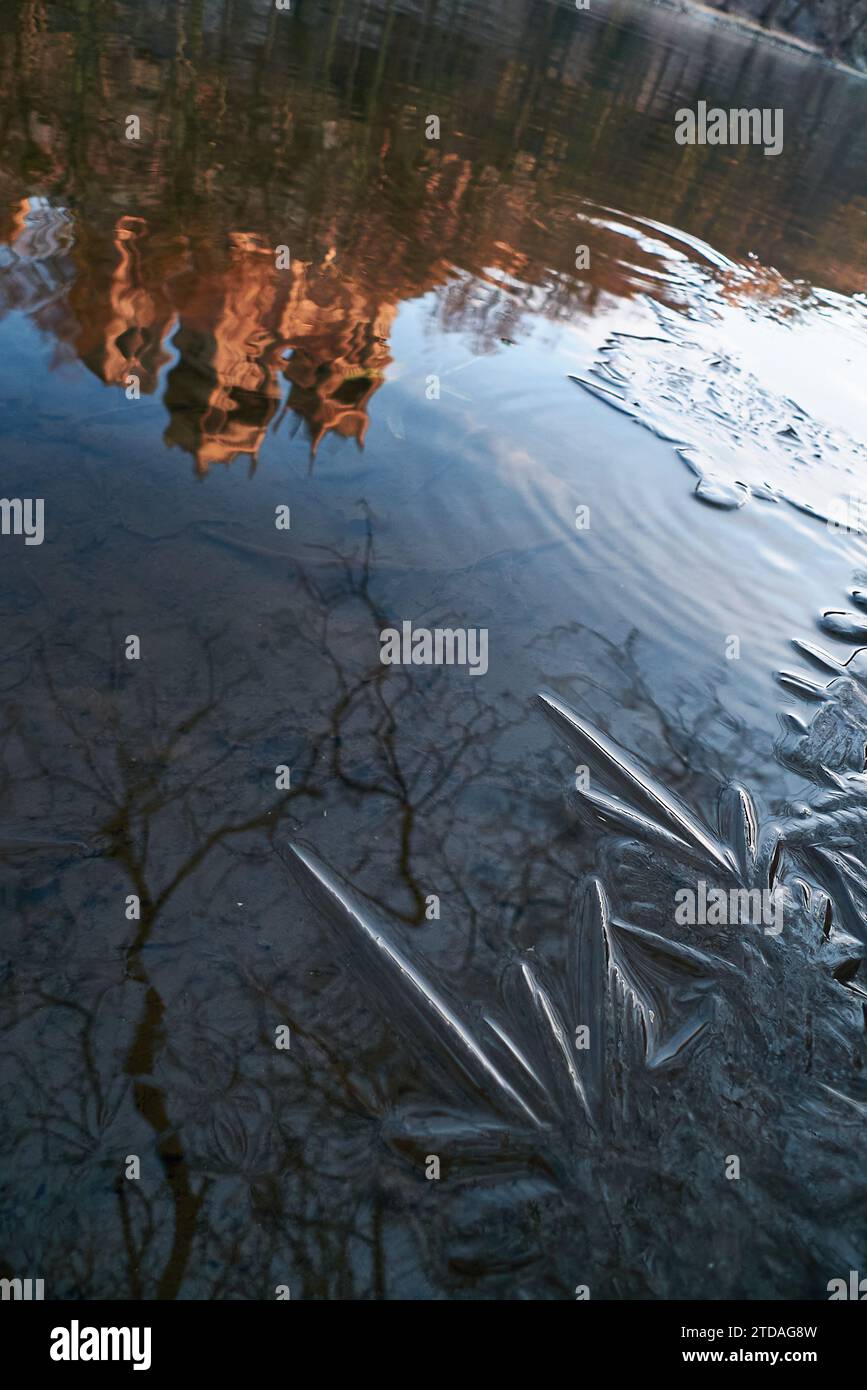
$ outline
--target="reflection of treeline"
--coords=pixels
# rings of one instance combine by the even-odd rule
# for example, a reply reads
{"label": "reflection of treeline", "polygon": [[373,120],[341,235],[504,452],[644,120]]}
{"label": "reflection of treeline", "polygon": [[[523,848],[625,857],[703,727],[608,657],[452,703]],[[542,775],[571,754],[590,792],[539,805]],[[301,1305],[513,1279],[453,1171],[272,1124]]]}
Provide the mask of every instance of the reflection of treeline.
{"label": "reflection of treeline", "polygon": [[779,29],[815,43],[832,56],[855,62],[867,63],[867,0],[710,0],[711,4],[725,12],[747,16],[768,28]]}
{"label": "reflection of treeline", "polygon": [[[198,212],[229,229],[271,223],[293,233],[293,251],[308,259],[334,230],[355,225],[377,205],[391,222],[411,225],[415,213],[433,212],[423,166],[441,152],[484,159],[484,187],[506,183],[525,195],[528,175],[558,177],[577,145],[587,148],[577,112],[565,110],[560,87],[574,88],[597,54],[606,66],[600,26],[582,26],[556,5],[520,0],[488,8],[500,34],[509,11],[516,42],[492,45],[485,25],[475,35],[448,28],[460,6],[445,0],[434,0],[423,14],[406,4],[335,5],[332,16],[299,3],[292,18],[276,13],[270,0],[249,0],[243,8],[223,0],[179,0],[175,6],[120,0],[80,0],[55,18],[39,0],[10,0],[0,37],[2,172],[43,193],[73,194],[91,223],[105,208],[105,182],[131,203],[117,210],[128,214],[157,212],[162,224],[185,230]],[[142,117],[142,144],[123,143],[124,119],[131,109]],[[423,138],[428,111],[440,116],[443,140],[434,144]],[[384,175],[403,192],[382,207]],[[428,253],[416,238],[407,254],[423,267]],[[545,116],[553,105],[552,123],[570,128],[549,139]],[[471,192],[475,171],[463,172],[459,192]],[[593,104],[582,96],[581,126]]]}
{"label": "reflection of treeline", "polygon": [[[469,333],[480,352],[518,332],[525,311],[568,320],[647,287],[620,236],[580,219],[589,201],[684,229],[736,259],[753,250],[761,263],[847,293],[864,280],[863,169],[867,152],[860,83],[818,63],[797,89],[791,62],[763,43],[729,42],[714,25],[696,24],[674,45],[671,14],[641,4],[595,5],[588,16],[553,0],[335,0],[329,11],[300,0],[287,15],[267,0],[72,0],[62,8],[37,0],[7,0],[0,25],[0,239],[14,249],[0,270],[0,310],[25,307],[60,347],[116,387],[133,371],[145,393],[158,389],[170,332],[180,360],[167,377],[168,440],[193,454],[200,468],[256,450],[283,402],[308,425],[313,448],[331,430],[363,442],[368,404],[389,362],[388,337],[399,303],[435,292],[441,325]],[[736,96],[740,105],[786,106],[785,154],[772,171],[755,150],[675,145],[674,110],[682,102]],[[291,247],[292,275],[274,272],[273,247]],[[591,271],[576,271],[576,243],[592,242]],[[141,141],[124,139],[130,113],[141,118]],[[425,138],[431,112],[440,119],[440,139]]]}
{"label": "reflection of treeline", "polygon": [[[428,0],[376,0],[363,7],[337,0],[328,12],[300,1],[288,17],[266,0],[180,0],[172,6],[135,0],[80,0],[58,11],[39,0],[9,0],[0,32],[2,162],[0,191],[56,194],[74,205],[93,228],[121,214],[142,216],[167,231],[212,237],[249,229],[291,244],[293,255],[315,263],[330,250],[376,277],[367,231],[372,226],[390,269],[397,260],[412,293],[430,284],[431,259],[469,269],[501,264],[530,285],[574,271],[573,211],[576,194],[622,206],[679,226],[737,256],[743,232],[743,208],[766,207],[765,166],[747,156],[721,161],[710,151],[715,177],[705,180],[704,151],[684,153],[672,145],[672,95],[706,97],[719,77],[717,40],[673,52],[656,31],[666,20],[652,7],[629,7],[629,25],[605,22],[606,6],[591,19],[550,0]],[[838,213],[863,191],[863,112],[850,109],[850,91],[830,72],[809,84],[785,133],[791,186],[777,184],[774,200],[816,239],[816,270],[845,261],[850,237]],[[793,77],[758,47],[746,51],[734,80],[740,104],[786,105]],[[142,116],[143,139],[138,146],[123,141],[124,120],[132,109]],[[424,122],[431,111],[441,118],[442,139],[427,142]],[[762,235],[750,226],[748,248],[763,256]],[[770,245],[767,257],[785,271],[784,248]],[[801,260],[793,269],[809,275],[814,266]]]}

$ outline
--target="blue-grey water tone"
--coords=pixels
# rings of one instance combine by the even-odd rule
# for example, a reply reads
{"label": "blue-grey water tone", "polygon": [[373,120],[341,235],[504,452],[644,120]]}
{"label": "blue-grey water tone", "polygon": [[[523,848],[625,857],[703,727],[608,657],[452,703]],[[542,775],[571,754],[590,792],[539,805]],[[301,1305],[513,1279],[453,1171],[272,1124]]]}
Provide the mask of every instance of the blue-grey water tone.
{"label": "blue-grey water tone", "polygon": [[[828,1280],[866,1267],[867,937],[867,79],[692,8],[597,0],[586,13],[562,0],[300,0],[285,14],[267,0],[7,0],[0,16],[0,410],[3,498],[44,500],[42,544],[3,524],[0,675],[0,1276],[42,1277],[52,1299],[298,1299],[522,1299],[827,1298]],[[674,112],[698,102],[785,110],[784,150],[677,145]],[[415,629],[487,632],[486,671],[462,664],[383,664],[381,633]],[[677,904],[714,888],[782,906],[782,923],[680,920]]]}

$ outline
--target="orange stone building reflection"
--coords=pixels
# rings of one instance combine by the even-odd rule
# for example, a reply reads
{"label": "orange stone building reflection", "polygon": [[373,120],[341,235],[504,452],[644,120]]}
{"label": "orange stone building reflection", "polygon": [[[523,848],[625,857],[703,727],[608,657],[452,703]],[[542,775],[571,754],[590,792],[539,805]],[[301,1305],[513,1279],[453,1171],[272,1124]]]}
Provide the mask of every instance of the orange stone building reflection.
{"label": "orange stone building reflection", "polygon": [[269,427],[289,409],[305,421],[313,455],[329,431],[364,444],[370,399],[381,384],[391,359],[387,343],[399,301],[388,301],[341,273],[332,250],[319,265],[292,259],[289,269],[277,269],[275,250],[254,234],[231,233],[228,248],[214,249],[205,236],[197,246],[187,237],[151,236],[144,218],[123,216],[117,220],[110,248],[45,200],[21,200],[6,220],[6,263],[0,269],[0,309],[23,309],[39,322],[48,304],[62,298],[65,312],[42,324],[107,385],[148,396],[161,390],[170,418],[164,438],[193,456],[198,473],[245,455],[255,461]]}

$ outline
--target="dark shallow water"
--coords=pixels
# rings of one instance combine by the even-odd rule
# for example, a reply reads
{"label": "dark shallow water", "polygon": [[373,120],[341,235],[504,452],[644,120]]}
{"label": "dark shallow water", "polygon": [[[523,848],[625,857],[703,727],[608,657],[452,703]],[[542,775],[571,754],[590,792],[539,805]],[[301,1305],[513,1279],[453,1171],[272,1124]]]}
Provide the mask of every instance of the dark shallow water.
{"label": "dark shallow water", "polygon": [[[867,82],[704,18],[639,4],[377,4],[193,3],[10,3],[0,15],[0,389],[4,496],[45,499],[45,543],[2,535],[0,942],[0,1274],[45,1278],[48,1297],[96,1298],[305,1298],[570,1298],[581,1284],[596,1298],[824,1298],[828,1279],[867,1268],[864,967],[867,828],[867,601],[866,505],[858,511],[867,451]],[[677,147],[672,113],[698,100],[785,108],[785,152]],[[700,880],[790,890],[784,931],[675,923],[675,892]],[[380,632],[407,619],[417,627],[487,628],[490,669],[381,665]],[[141,116],[141,142],[124,139],[129,114]]]}

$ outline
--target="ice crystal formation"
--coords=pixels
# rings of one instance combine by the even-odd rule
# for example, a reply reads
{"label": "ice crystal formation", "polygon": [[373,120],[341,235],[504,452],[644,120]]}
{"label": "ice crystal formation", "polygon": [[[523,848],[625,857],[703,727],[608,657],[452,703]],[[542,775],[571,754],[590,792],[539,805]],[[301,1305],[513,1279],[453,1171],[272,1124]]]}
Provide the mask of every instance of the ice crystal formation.
{"label": "ice crystal formation", "polygon": [[[828,1268],[844,1267],[856,1248],[865,1192],[847,1157],[863,1134],[867,1089],[863,1081],[866,995],[855,979],[864,944],[863,775],[836,776],[834,791],[779,818],[762,818],[748,788],[734,784],[721,788],[715,825],[707,824],[628,753],[553,693],[545,692],[540,706],[594,772],[587,789],[573,793],[578,816],[601,827],[597,874],[578,885],[568,918],[565,966],[556,969],[531,951],[504,963],[495,1011],[453,998],[418,966],[396,930],[308,846],[293,844],[292,857],[307,890],[358,952],[361,971],[431,1079],[431,1105],[395,1105],[383,1123],[387,1141],[406,1161],[422,1165],[427,1154],[441,1154],[455,1194],[475,1192],[478,1212],[468,1227],[458,1199],[441,1255],[453,1272],[469,1265],[509,1296],[567,1293],[571,1284],[588,1283],[592,1296],[677,1297],[710,1277],[722,1296],[821,1296]],[[676,889],[702,879],[724,886],[785,892],[785,930],[776,937],[748,925],[677,927],[673,907]],[[728,1156],[739,1157],[741,1179],[723,1176]],[[572,1229],[573,1242],[545,1240],[554,1227]],[[590,1046],[576,1047],[576,1029],[588,1028]]]}

